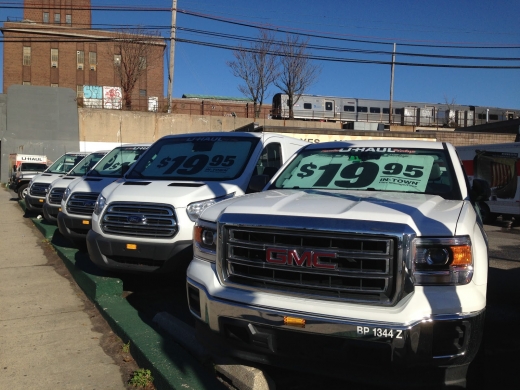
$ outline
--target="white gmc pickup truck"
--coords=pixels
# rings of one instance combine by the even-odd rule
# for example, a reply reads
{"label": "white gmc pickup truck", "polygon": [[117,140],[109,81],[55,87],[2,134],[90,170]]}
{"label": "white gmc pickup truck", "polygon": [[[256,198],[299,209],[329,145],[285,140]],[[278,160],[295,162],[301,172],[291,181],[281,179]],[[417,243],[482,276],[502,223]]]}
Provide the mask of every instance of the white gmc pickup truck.
{"label": "white gmc pickup truck", "polygon": [[87,247],[91,260],[101,268],[118,271],[135,272],[172,272],[177,268],[188,263],[192,257],[192,239],[193,225],[203,210],[210,205],[228,198],[241,195],[251,190],[251,182],[260,181],[262,188],[283,163],[299,149],[308,143],[297,139],[273,133],[216,132],[212,133],[197,133],[166,136],[155,142],[130,169],[124,177],[104,188],[99,195],[92,216],[92,228],[87,235]]}
{"label": "white gmc pickup truck", "polygon": [[361,382],[425,384],[440,382],[447,386],[465,386],[467,367],[477,353],[483,329],[488,271],[487,239],[476,203],[490,191],[484,182],[476,181],[470,189],[460,161],[453,146],[447,143],[415,141],[354,141],[314,144],[301,149],[270,181],[264,191],[224,201],[205,209],[194,228],[194,256],[187,272],[187,292],[190,311],[197,319],[197,333],[200,341],[209,348],[251,361],[332,375],[344,375]]}

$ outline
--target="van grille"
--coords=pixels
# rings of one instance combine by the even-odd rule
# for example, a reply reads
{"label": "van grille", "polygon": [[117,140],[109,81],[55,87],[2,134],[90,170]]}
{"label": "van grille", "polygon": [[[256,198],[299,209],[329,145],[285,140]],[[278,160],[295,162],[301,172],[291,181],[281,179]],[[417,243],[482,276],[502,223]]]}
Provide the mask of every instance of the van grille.
{"label": "van grille", "polygon": [[396,289],[397,247],[395,237],[332,233],[320,233],[305,231],[270,231],[266,229],[228,226],[224,231],[224,245],[222,249],[221,265],[225,282],[267,291],[275,290],[291,295],[310,295],[334,300],[366,302],[382,305],[392,305]]}
{"label": "van grille", "polygon": [[121,202],[119,203],[113,203],[108,206],[101,221],[101,228],[104,233],[127,236],[133,236],[153,238],[169,238],[174,236],[178,232],[177,222],[174,210],[172,206],[152,203],[133,203]]}
{"label": "van grille", "polygon": [[50,193],[49,196],[49,203],[52,204],[57,204],[57,205],[61,204],[61,199],[62,201],[63,194],[66,188],[60,187],[62,188],[53,188]]}
{"label": "van grille", "polygon": [[51,184],[42,183],[38,183],[36,182],[31,185],[30,192],[31,196],[45,197],[46,195],[46,191],[50,185]]}
{"label": "van grille", "polygon": [[78,192],[71,194],[67,203],[67,211],[72,214],[89,215],[89,216],[93,213],[96,200],[97,200],[99,193],[92,193]]}

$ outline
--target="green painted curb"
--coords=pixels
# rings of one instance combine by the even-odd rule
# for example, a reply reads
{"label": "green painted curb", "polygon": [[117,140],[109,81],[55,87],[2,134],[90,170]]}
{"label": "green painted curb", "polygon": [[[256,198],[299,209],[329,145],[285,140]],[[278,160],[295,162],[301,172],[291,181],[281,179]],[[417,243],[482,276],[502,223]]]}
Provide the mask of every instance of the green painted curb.
{"label": "green painted curb", "polygon": [[[76,282],[86,295],[97,307],[114,332],[126,343],[130,340],[130,348],[132,355],[140,367],[150,369],[154,378],[154,385],[157,390],[178,389],[198,390],[205,389],[226,389],[215,377],[209,369],[204,367],[197,359],[168,336],[154,329],[148,319],[141,317],[140,313],[123,298],[123,284],[120,279],[107,276],[106,272],[96,267],[90,260],[87,253],[80,251],[60,234],[58,227],[42,219],[30,218],[34,224],[42,234],[52,245],[72,275]],[[25,211],[25,203],[22,199],[19,206]]]}

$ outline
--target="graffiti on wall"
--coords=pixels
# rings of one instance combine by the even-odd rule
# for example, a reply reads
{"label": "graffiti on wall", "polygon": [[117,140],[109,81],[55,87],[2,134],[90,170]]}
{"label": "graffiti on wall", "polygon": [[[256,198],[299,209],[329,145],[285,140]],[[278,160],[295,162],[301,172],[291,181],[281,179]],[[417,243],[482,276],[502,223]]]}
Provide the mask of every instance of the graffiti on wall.
{"label": "graffiti on wall", "polygon": [[120,87],[115,87],[103,86],[103,105],[105,109],[122,109],[122,92]]}
{"label": "graffiti on wall", "polygon": [[102,108],[103,103],[102,98],[102,87],[98,86],[84,85],[83,88],[83,103],[84,107],[95,108]]}

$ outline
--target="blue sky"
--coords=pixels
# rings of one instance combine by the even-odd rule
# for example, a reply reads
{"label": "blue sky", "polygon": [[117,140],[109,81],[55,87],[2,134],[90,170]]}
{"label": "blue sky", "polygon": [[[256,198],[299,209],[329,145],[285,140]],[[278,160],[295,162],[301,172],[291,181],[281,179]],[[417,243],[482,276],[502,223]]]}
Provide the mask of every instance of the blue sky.
{"label": "blue sky", "polygon": [[[320,76],[307,92],[322,95],[384,99],[389,99],[390,83],[390,65],[345,62],[340,60],[364,60],[390,62],[393,42],[397,44],[396,62],[481,66],[520,66],[520,2],[500,0],[491,1],[439,0],[435,2],[403,0],[397,1],[379,0],[319,2],[315,0],[246,2],[242,0],[177,0],[177,38],[234,47],[239,44],[241,40],[211,36],[207,33],[218,33],[250,38],[258,36],[258,25],[328,38],[311,37],[308,44],[336,48],[329,50],[309,50],[310,54],[334,58],[335,62],[315,61],[321,68]],[[520,109],[520,69],[465,69],[399,65],[395,67],[394,88],[394,100],[439,103],[454,101],[459,104],[511,108]],[[180,97],[184,94],[200,94],[239,97],[238,85],[242,82],[232,75],[226,61],[233,60],[232,50],[178,42],[175,51],[174,97]],[[139,11],[93,11],[92,18],[96,29],[116,28],[120,25],[143,26],[158,30],[165,37],[169,36],[171,0],[92,0],[93,7],[141,7]],[[7,9],[1,5],[23,4],[22,0],[0,1],[0,21],[22,16],[22,9]],[[472,57],[499,57],[513,60],[458,59],[408,56],[399,53]],[[341,52],[338,49],[355,49],[388,52],[380,54]],[[211,20],[210,18],[224,19],[229,22]],[[376,44],[351,40],[381,42]],[[279,91],[273,86],[270,95]],[[168,80],[165,74],[165,95]],[[169,65],[165,57],[165,71]],[[285,33],[278,33],[278,37],[283,38]],[[142,9],[159,9],[153,12]],[[185,29],[200,30],[198,33]]]}

